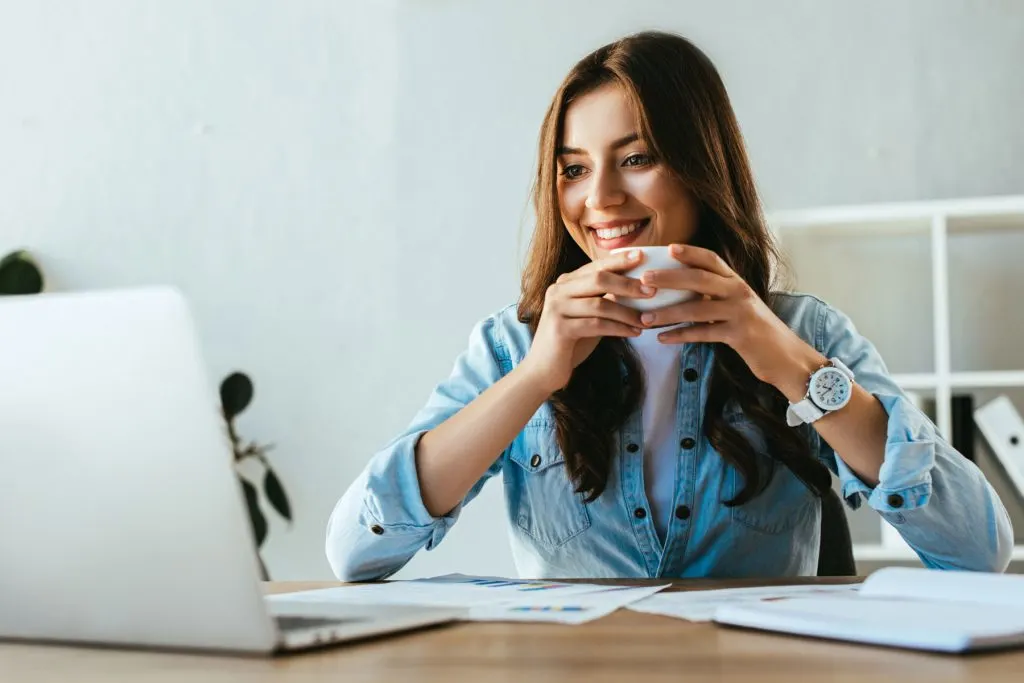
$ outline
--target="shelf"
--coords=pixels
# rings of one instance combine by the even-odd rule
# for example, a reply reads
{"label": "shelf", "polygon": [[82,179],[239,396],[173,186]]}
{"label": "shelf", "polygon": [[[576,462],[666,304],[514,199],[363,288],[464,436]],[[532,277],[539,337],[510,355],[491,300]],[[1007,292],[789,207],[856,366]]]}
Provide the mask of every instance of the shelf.
{"label": "shelf", "polygon": [[[1015,296],[1024,273],[1017,258],[1024,248],[1024,195],[824,207],[768,213],[767,222],[780,247],[795,289],[817,295],[854,319],[859,333],[872,341],[892,372],[892,378],[903,391],[919,393],[928,415],[943,435],[952,433],[954,397],[962,393],[971,393],[982,403],[1002,393],[1015,397],[1024,396],[1024,353],[1012,334],[1024,328],[1024,310]],[[918,557],[883,519],[878,519],[881,535],[858,534],[873,525],[850,511],[851,520],[858,523],[854,550],[857,561],[914,562]],[[1013,560],[1024,561],[1023,543],[1013,548]]]}
{"label": "shelf", "polygon": [[1024,387],[1024,371],[989,371],[987,372],[955,372],[950,375],[950,385],[954,388],[979,388],[1002,387]]}
{"label": "shelf", "polygon": [[1003,214],[950,217],[947,222],[947,227],[950,233],[958,235],[968,233],[996,231],[1019,230],[1024,229],[1024,212]]}
{"label": "shelf", "polygon": [[[951,373],[948,377],[948,385],[952,388],[958,389],[967,388],[1007,388],[1024,387],[1024,370],[1013,371],[957,372]],[[940,384],[939,376],[931,373],[892,374],[892,379],[904,390],[936,389]]]}
{"label": "shelf", "polygon": [[864,235],[893,235],[926,234],[931,228],[930,219],[882,220],[844,221],[814,220],[814,214],[806,217],[782,215],[773,218],[769,224],[781,241],[785,240],[783,233],[798,234],[811,234],[825,232],[842,234],[844,232],[855,233],[859,236]]}
{"label": "shelf", "polygon": [[[911,561],[920,559],[910,548],[894,548],[876,544],[862,544],[853,546],[854,559],[858,561]],[[1024,545],[1015,545],[1010,558],[1014,561],[1024,560]]]}
{"label": "shelf", "polygon": [[975,225],[986,227],[1020,225],[1019,221],[1024,221],[1024,196],[997,196],[976,198],[878,204],[837,206],[774,212],[769,216],[769,224],[789,228],[833,226],[863,226],[870,223],[900,225],[923,224],[926,229],[934,215],[943,215],[959,228]]}

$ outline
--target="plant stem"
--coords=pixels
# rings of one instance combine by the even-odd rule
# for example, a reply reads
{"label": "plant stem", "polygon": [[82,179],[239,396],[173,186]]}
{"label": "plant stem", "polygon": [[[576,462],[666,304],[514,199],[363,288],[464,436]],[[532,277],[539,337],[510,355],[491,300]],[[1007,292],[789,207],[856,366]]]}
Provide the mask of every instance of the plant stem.
{"label": "plant stem", "polygon": [[226,424],[229,437],[232,444],[232,448],[234,456],[236,462],[241,461],[246,455],[239,450],[240,439],[237,434],[234,427],[233,420],[225,419]]}

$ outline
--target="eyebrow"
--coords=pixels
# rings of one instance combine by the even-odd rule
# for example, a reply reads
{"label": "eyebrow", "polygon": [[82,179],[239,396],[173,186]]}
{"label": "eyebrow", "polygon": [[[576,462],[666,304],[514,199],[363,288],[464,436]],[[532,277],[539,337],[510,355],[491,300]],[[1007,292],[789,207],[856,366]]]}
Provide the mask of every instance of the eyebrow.
{"label": "eyebrow", "polygon": [[[639,136],[635,133],[631,133],[612,142],[610,148],[614,150],[619,149],[639,140]],[[564,146],[560,146],[556,151],[556,156],[570,155],[574,154],[583,155],[587,153],[583,149]]]}

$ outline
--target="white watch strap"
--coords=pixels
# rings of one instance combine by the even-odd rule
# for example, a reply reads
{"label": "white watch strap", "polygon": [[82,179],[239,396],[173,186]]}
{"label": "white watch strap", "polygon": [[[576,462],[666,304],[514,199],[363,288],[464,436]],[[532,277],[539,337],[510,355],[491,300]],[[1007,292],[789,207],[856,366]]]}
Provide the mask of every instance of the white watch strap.
{"label": "white watch strap", "polygon": [[789,405],[786,416],[788,426],[793,427],[797,426],[803,423],[811,423],[821,418],[824,414],[809,398],[805,398],[797,403]]}
{"label": "white watch strap", "polygon": [[834,358],[829,359],[833,366],[843,372],[850,380],[854,380],[854,373],[838,358],[832,357]]}

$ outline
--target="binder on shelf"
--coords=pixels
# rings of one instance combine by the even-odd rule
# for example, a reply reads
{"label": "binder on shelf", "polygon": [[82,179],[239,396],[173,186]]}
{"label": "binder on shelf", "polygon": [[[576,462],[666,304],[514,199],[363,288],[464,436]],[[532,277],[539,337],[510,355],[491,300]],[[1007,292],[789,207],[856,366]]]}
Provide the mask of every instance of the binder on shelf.
{"label": "binder on shelf", "polygon": [[1000,462],[1020,496],[1024,499],[1024,420],[1008,397],[1002,395],[977,409],[974,414],[975,422],[985,438],[993,453]]}
{"label": "binder on shelf", "polygon": [[974,408],[973,394],[957,394],[952,396],[951,406],[952,428],[952,436],[951,445],[968,460],[975,461],[975,427],[972,415]]}

